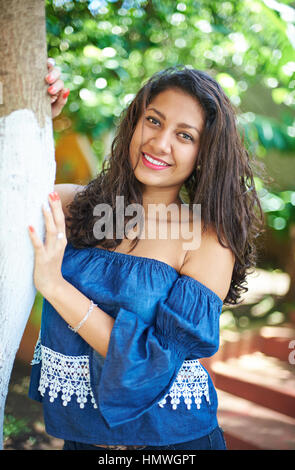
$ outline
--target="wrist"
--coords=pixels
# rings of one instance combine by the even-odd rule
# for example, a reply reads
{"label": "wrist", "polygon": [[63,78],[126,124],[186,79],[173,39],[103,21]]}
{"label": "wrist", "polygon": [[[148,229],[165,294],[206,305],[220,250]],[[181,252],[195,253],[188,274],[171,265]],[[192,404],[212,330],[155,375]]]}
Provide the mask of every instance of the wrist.
{"label": "wrist", "polygon": [[61,276],[57,278],[51,284],[47,283],[46,287],[44,287],[40,293],[49,301],[60,296],[67,282],[63,277],[62,274]]}

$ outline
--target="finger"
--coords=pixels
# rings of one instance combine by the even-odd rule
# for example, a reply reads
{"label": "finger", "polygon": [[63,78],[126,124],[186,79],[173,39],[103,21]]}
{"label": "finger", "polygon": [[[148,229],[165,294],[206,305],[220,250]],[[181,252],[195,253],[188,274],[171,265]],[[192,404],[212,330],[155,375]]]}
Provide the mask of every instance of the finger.
{"label": "finger", "polygon": [[66,236],[65,223],[65,219],[60,198],[57,192],[54,192],[49,195],[50,206],[52,210],[52,214],[54,221],[57,233],[63,233],[65,237]]}
{"label": "finger", "polygon": [[67,102],[67,99],[70,92],[70,91],[68,88],[67,90],[63,89],[59,94],[60,95],[51,97],[52,111],[52,116],[54,117],[58,116],[63,108]]}
{"label": "finger", "polygon": [[66,88],[68,89],[63,89],[62,92],[62,98],[63,100],[67,100],[68,97],[70,93],[70,89]]}
{"label": "finger", "polygon": [[44,250],[44,246],[42,242],[36,232],[34,228],[30,225],[29,224],[28,229],[30,238],[34,248],[35,252],[40,252]]}
{"label": "finger", "polygon": [[58,79],[54,84],[49,87],[48,88],[48,93],[51,95],[55,95],[62,91],[64,87],[64,82],[62,80]]}
{"label": "finger", "polygon": [[63,103],[63,105],[64,105],[66,101],[68,96],[69,96],[70,91],[69,89],[65,89],[63,88],[58,94],[54,95],[51,96],[51,102],[59,101]]}
{"label": "finger", "polygon": [[56,67],[52,69],[45,78],[46,82],[50,83],[48,84],[52,84],[54,83],[59,79],[61,75],[61,71],[57,68]]}
{"label": "finger", "polygon": [[47,61],[47,66],[48,70],[50,70],[54,68],[55,66],[55,60],[52,58],[48,58]]}
{"label": "finger", "polygon": [[45,247],[47,248],[51,246],[54,246],[56,241],[57,231],[56,225],[50,207],[44,204],[42,207],[42,211],[44,216],[45,222],[46,234],[45,243]]}

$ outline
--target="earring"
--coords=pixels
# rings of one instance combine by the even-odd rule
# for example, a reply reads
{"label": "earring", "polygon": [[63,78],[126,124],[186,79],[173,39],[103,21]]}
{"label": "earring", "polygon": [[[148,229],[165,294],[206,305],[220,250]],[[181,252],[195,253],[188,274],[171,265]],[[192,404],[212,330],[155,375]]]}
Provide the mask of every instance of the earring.
{"label": "earring", "polygon": [[201,165],[198,165],[196,169],[196,170],[200,170],[201,169]]}

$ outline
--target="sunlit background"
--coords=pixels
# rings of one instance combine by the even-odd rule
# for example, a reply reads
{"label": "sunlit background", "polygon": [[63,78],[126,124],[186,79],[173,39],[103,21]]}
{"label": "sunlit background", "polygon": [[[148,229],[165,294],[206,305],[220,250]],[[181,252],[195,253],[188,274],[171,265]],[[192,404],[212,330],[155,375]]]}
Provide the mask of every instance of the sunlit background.
{"label": "sunlit background", "polygon": [[[54,120],[54,133],[56,145],[57,183],[86,183],[97,174],[108,155],[116,124],[121,113],[143,83],[153,73],[169,66],[182,64],[207,71],[221,84],[237,110],[238,124],[248,149],[265,167],[267,181],[261,179],[257,168],[255,182],[266,218],[266,231],[258,242],[259,257],[256,271],[249,276],[248,293],[244,295],[242,305],[232,308],[224,307],[221,317],[221,343],[219,352],[210,360],[204,361],[218,389],[220,423],[224,429],[229,449],[295,449],[295,301],[295,47],[295,2],[269,0],[213,1],[108,0],[46,0],[48,56],[54,58],[62,73],[62,78],[71,92],[63,114]],[[30,418],[15,405],[27,392],[29,365],[40,324],[42,298],[38,294],[17,357],[7,402],[5,448],[60,448],[60,442],[45,435],[40,409],[34,403]]]}

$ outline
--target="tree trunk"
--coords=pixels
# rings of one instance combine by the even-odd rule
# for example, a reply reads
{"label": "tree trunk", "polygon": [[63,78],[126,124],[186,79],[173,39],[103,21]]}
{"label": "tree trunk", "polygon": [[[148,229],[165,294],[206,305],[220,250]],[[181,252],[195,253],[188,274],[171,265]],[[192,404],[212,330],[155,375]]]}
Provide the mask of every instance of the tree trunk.
{"label": "tree trunk", "polygon": [[15,356],[36,295],[36,291],[33,281],[34,253],[28,234],[28,225],[32,224],[36,229],[40,237],[44,239],[44,223],[41,208],[43,202],[48,202],[48,193],[53,190],[55,175],[54,145],[52,129],[50,102],[45,81],[47,56],[44,0],[0,0],[0,85],[0,162],[0,337],[0,447],[2,447],[2,429],[5,404],[10,376]]}

